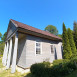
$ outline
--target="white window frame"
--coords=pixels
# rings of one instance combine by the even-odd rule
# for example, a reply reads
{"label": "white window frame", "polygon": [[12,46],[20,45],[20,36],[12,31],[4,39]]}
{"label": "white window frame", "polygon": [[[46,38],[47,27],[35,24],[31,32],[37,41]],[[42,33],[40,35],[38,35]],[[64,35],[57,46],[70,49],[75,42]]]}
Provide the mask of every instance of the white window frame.
{"label": "white window frame", "polygon": [[[50,51],[52,55],[55,51],[55,45],[54,44],[50,44]],[[51,46],[53,46],[53,53],[51,50]]]}
{"label": "white window frame", "polygon": [[[43,54],[42,53],[42,42],[36,41],[35,42],[35,56]],[[40,43],[40,54],[36,54],[36,43]]]}

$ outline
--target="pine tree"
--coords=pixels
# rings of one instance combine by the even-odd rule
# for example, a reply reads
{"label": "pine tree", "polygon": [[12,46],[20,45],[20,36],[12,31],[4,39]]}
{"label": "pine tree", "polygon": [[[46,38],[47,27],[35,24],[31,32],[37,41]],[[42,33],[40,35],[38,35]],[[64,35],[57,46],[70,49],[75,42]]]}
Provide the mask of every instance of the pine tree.
{"label": "pine tree", "polygon": [[75,42],[74,41],[72,32],[70,28],[68,28],[67,31],[69,42],[71,49],[73,55],[76,54],[76,49]]}
{"label": "pine tree", "polygon": [[63,32],[62,36],[63,42],[63,57],[64,59],[68,59],[72,56],[71,47],[70,46],[68,37],[66,28],[64,22],[63,25]]}
{"label": "pine tree", "polygon": [[77,23],[75,21],[74,23],[74,33],[73,31],[74,40],[76,48],[77,48]]}

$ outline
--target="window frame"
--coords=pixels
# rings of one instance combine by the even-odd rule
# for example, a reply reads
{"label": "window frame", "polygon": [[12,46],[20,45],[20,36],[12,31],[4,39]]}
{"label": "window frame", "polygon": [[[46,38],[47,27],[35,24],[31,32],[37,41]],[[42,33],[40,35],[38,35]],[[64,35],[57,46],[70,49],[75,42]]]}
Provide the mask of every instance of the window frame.
{"label": "window frame", "polygon": [[[36,41],[35,42],[35,57],[37,55],[41,55],[42,53],[42,42]],[[40,54],[37,54],[36,51],[36,43],[40,43]]]}
{"label": "window frame", "polygon": [[[50,44],[50,51],[52,55],[55,51],[55,46],[52,44]],[[53,46],[53,50],[52,52],[51,46]]]}

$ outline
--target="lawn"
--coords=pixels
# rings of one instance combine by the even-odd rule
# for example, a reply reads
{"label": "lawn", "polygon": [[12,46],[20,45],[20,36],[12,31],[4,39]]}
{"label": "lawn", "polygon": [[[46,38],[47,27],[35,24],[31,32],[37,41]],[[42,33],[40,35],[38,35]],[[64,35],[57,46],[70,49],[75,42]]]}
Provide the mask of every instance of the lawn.
{"label": "lawn", "polygon": [[30,74],[22,74],[16,71],[14,74],[9,73],[11,72],[11,69],[7,70],[6,71],[4,66],[3,68],[2,62],[2,58],[0,58],[0,77],[31,77]]}
{"label": "lawn", "polygon": [[[31,75],[31,73],[26,74],[22,74],[16,71],[14,74],[9,73],[11,72],[10,68],[9,70],[5,70],[5,67],[3,67],[2,62],[2,58],[0,58],[0,77],[35,77]],[[64,77],[77,77],[77,70],[75,71],[69,75]]]}

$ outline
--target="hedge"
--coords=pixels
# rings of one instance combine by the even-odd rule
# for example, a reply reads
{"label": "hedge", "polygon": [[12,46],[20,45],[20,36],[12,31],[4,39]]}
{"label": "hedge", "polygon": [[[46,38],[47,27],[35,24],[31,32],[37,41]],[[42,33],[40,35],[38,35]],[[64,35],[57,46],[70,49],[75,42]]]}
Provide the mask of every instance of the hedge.
{"label": "hedge", "polygon": [[54,65],[51,67],[49,62],[37,63],[32,65],[30,69],[30,70],[33,76],[34,75],[36,77],[62,77],[67,75],[71,73],[75,70],[77,69],[77,59],[71,59],[73,60],[68,61],[70,60],[58,60],[53,62]]}

